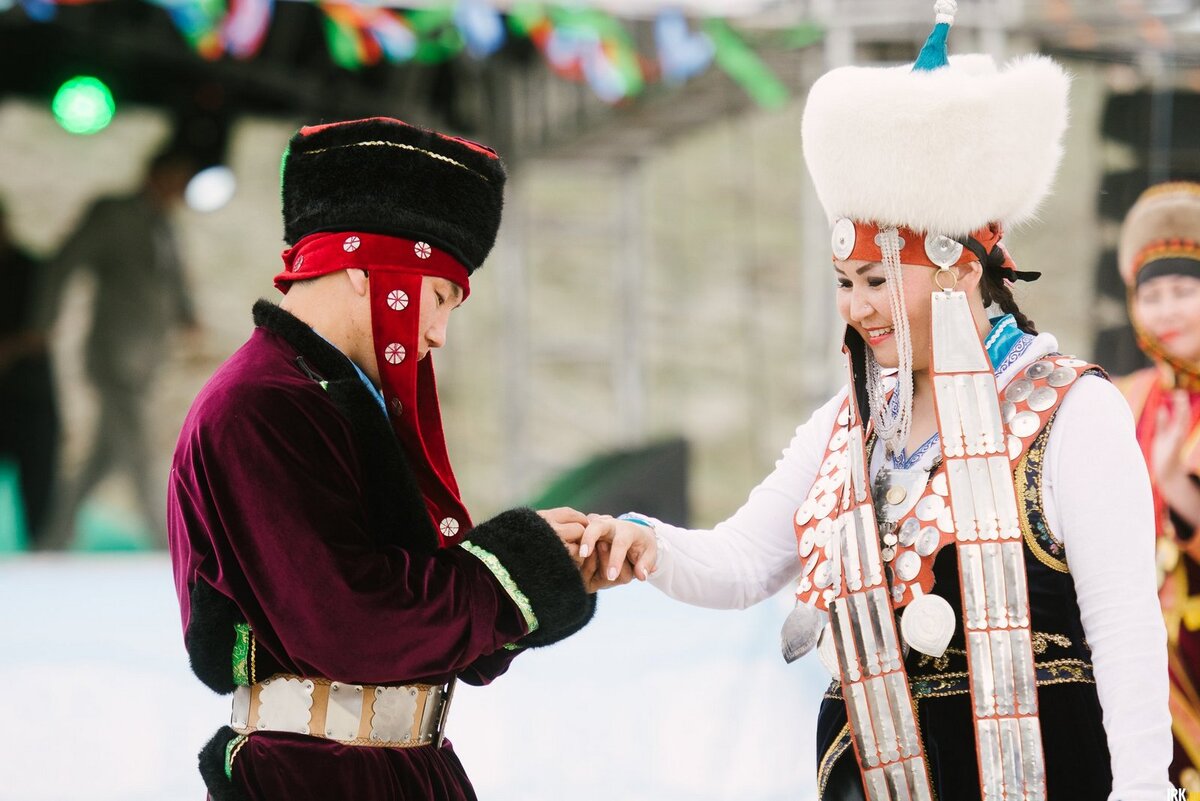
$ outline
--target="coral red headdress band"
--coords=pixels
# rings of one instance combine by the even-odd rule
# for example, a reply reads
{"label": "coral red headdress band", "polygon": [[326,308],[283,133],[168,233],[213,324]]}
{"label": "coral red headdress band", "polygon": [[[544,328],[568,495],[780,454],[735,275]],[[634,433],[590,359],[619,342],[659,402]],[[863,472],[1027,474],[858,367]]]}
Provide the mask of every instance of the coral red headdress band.
{"label": "coral red headdress band", "polygon": [[[901,240],[900,259],[901,264],[921,265],[937,268],[960,266],[978,260],[986,267],[995,266],[1007,280],[1036,280],[1040,273],[1019,271],[1001,242],[1003,231],[1001,224],[992,223],[973,232],[962,241],[936,234],[922,234],[905,227],[895,228]],[[883,256],[878,237],[883,229],[877,224],[841,218],[835,222],[832,231],[832,251],[834,260],[882,261]]]}

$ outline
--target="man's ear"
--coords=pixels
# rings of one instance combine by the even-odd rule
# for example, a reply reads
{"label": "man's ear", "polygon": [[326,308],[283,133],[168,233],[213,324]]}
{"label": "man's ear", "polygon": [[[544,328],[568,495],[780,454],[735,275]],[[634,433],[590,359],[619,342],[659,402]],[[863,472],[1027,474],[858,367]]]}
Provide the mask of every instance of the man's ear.
{"label": "man's ear", "polygon": [[359,296],[365,296],[369,290],[369,280],[367,271],[356,268],[350,268],[345,271],[353,289]]}

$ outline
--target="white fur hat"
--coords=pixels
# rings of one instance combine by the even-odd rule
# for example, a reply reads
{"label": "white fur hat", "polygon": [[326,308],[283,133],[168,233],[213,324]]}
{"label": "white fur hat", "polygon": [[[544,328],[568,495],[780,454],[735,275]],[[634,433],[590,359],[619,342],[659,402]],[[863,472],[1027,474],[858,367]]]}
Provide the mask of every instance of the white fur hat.
{"label": "white fur hat", "polygon": [[952,56],[948,65],[934,69],[841,67],[826,73],[811,88],[802,121],[803,154],[830,223],[841,217],[956,237],[964,236],[994,221],[1010,227],[1033,218],[1041,201],[1048,194],[1062,154],[1061,140],[1067,126],[1069,78],[1063,69],[1048,57],[1028,56],[1014,60],[999,71],[989,55]]}

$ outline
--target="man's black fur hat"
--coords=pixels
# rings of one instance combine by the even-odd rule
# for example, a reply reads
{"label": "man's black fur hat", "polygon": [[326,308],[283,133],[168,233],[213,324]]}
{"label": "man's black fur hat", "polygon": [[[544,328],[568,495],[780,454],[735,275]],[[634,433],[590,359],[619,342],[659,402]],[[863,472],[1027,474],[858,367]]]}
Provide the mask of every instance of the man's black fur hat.
{"label": "man's black fur hat", "polygon": [[378,117],[302,128],[291,139],[282,166],[282,196],[285,239],[289,246],[311,233],[350,230],[384,234],[426,241],[457,257],[470,273],[481,265],[494,244],[501,218],[506,170],[496,153],[483,145],[409,125],[395,119]]}

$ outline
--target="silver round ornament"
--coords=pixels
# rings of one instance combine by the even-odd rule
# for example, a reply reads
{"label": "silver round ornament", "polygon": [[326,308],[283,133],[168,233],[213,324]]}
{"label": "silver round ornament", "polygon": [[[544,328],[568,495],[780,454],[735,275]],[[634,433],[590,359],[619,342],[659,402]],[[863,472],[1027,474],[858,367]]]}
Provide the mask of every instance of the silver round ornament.
{"label": "silver round ornament", "polygon": [[1050,374],[1054,368],[1054,364],[1047,360],[1041,360],[1028,367],[1025,372],[1025,376],[1031,380],[1038,380],[1044,378]]}
{"label": "silver round ornament", "polygon": [[831,235],[831,246],[834,257],[840,260],[848,259],[853,251],[856,241],[856,231],[853,221],[847,218],[840,218],[833,224]]}
{"label": "silver round ornament", "polygon": [[1057,402],[1058,396],[1056,390],[1048,386],[1043,386],[1035,390],[1030,396],[1028,400],[1028,405],[1030,409],[1036,412],[1040,412],[1048,410]]}
{"label": "silver round ornament", "polygon": [[941,538],[941,532],[936,528],[928,526],[921,530],[915,545],[915,550],[918,555],[922,557],[927,557],[936,551]]}
{"label": "silver round ornament", "polygon": [[963,244],[949,237],[943,235],[930,233],[925,238],[924,246],[927,257],[938,267],[947,268],[956,264],[964,249]]}
{"label": "silver round ornament", "polygon": [[1051,387],[1059,388],[1067,386],[1074,382],[1077,377],[1076,371],[1068,367],[1059,367],[1050,373],[1047,379],[1047,384]]}
{"label": "silver round ornament", "polygon": [[[1014,417],[1010,424],[1010,431],[1018,437],[1024,438],[1033,435],[1040,427],[1040,419],[1036,413],[1027,410],[1019,413]],[[1010,451],[1012,446],[1010,442]]]}
{"label": "silver round ornament", "polygon": [[1004,392],[1004,399],[1014,404],[1024,401],[1030,394],[1033,390],[1033,382],[1027,379],[1023,378],[1014,381],[1007,386]]}

